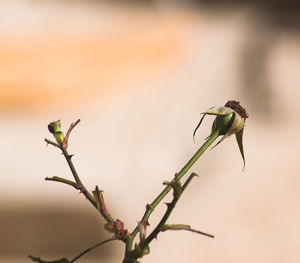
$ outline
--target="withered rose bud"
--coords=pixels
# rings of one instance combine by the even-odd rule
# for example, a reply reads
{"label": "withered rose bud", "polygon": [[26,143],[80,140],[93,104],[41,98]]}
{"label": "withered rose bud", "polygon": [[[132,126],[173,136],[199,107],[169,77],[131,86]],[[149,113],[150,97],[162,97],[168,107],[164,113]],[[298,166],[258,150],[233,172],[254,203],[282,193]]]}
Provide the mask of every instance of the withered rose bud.
{"label": "withered rose bud", "polygon": [[245,167],[245,162],[242,139],[245,122],[249,116],[246,110],[242,107],[238,101],[230,100],[223,106],[213,107],[206,111],[202,113],[203,115],[199,123],[194,131],[193,136],[194,137],[197,130],[201,124],[206,114],[207,115],[215,115],[216,117],[213,123],[211,132],[210,136],[217,131],[219,135],[224,135],[221,139],[214,147],[221,143],[225,138],[229,137],[233,134],[235,134],[236,138],[239,148],[241,154],[244,162]]}

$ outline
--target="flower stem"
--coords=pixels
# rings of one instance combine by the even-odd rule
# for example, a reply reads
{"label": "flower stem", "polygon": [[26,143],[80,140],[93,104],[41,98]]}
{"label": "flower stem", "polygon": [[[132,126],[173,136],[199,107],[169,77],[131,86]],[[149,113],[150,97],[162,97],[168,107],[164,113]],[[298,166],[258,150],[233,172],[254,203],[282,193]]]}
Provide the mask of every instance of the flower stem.
{"label": "flower stem", "polygon": [[[215,130],[209,137],[193,156],[180,171],[174,179],[165,188],[156,198],[151,204],[147,205],[147,208],[142,219],[141,218],[141,222],[147,222],[154,209],[169,192],[172,188],[171,184],[175,182],[175,181],[179,181],[187,172],[211,144],[216,140],[219,135],[219,130]],[[138,227],[136,227],[131,234],[126,244],[126,251],[127,253],[132,250],[132,246],[133,240],[137,234],[138,232]]]}

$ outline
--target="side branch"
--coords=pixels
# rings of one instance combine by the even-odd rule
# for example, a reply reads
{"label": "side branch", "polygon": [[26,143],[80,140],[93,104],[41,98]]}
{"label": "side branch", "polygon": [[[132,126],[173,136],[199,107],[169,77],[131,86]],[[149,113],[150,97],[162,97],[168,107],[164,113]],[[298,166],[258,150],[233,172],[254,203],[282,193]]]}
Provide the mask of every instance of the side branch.
{"label": "side branch", "polygon": [[102,241],[89,248],[85,250],[69,262],[72,263],[74,262],[84,255],[94,249],[111,241],[117,240],[117,238],[113,237],[112,238]]}
{"label": "side branch", "polygon": [[199,234],[212,238],[214,238],[214,235],[197,230],[193,229],[188,225],[182,224],[166,224],[162,227],[161,232],[163,232],[169,230],[184,230]]}
{"label": "side branch", "polygon": [[77,183],[64,178],[59,177],[55,176],[53,177],[46,177],[45,180],[48,181],[54,181],[66,184],[71,186],[75,188],[76,189],[80,189],[80,187]]}

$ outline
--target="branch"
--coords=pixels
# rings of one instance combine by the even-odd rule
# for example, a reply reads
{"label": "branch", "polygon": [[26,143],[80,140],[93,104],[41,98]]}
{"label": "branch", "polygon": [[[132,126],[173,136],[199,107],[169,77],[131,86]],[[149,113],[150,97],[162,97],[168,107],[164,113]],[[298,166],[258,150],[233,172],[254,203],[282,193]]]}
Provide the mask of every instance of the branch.
{"label": "branch", "polygon": [[68,180],[67,179],[55,176],[53,177],[46,177],[45,180],[48,181],[54,181],[66,184],[71,186],[75,188],[76,189],[80,189],[80,186],[75,182]]}
{"label": "branch", "polygon": [[46,139],[44,139],[47,144],[50,144],[58,148],[61,148],[60,145],[56,144],[58,143],[52,142],[52,141],[45,138]]}
{"label": "branch", "polygon": [[74,262],[87,253],[94,249],[111,241],[117,240],[117,238],[113,237],[111,238],[98,243],[91,247],[90,247],[82,252],[80,254],[70,261],[70,263],[73,263]]}
{"label": "branch", "polygon": [[181,224],[166,224],[161,228],[161,232],[164,232],[168,230],[184,230],[192,232],[206,236],[212,238],[214,238],[214,235],[209,234],[198,230],[192,229],[189,225]]}
{"label": "branch", "polygon": [[58,260],[50,261],[45,261],[37,257],[36,257],[29,255],[28,256],[32,261],[40,263],[70,263],[70,261],[66,258],[62,258]]}

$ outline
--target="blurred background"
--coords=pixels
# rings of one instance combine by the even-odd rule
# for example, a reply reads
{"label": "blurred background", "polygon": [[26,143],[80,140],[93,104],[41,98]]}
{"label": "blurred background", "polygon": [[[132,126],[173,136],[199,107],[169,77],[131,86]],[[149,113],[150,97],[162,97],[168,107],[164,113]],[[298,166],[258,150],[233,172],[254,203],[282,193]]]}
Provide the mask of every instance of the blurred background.
{"label": "blurred background", "polygon": [[[207,118],[198,132],[195,145],[192,139],[192,133],[200,118],[200,113],[213,106],[222,105],[229,99],[239,100],[250,114],[244,134],[246,168],[242,173],[243,163],[234,138],[229,138],[211,151],[207,151],[191,170],[199,175],[184,194],[168,223],[186,223],[195,228],[215,235],[215,240],[185,232],[165,232],[151,246],[151,253],[142,262],[207,262],[295,263],[300,261],[300,246],[299,137],[300,117],[297,113],[300,93],[300,5],[298,1],[216,1],[152,0],[92,1],[0,0],[0,156],[1,172],[0,195],[0,262],[10,263],[29,262],[28,254],[51,260],[66,257],[71,259],[88,247],[108,237],[103,230],[103,220],[81,194],[66,185],[44,181],[45,177],[58,176],[72,179],[66,163],[58,150],[45,144],[44,138],[53,139],[46,126],[52,121],[60,119],[64,130],[78,118],[82,120],[73,132],[69,142],[69,152],[75,154],[73,160],[84,183],[90,191],[97,185],[104,190],[107,205],[113,216],[122,220],[131,232],[144,213],[146,204],[152,201],[163,188],[162,182],[171,179],[194,153],[209,133],[212,118]],[[102,246],[77,262],[121,262],[124,247],[120,242]],[[150,229],[157,223],[166,208],[162,203],[150,219]]]}

